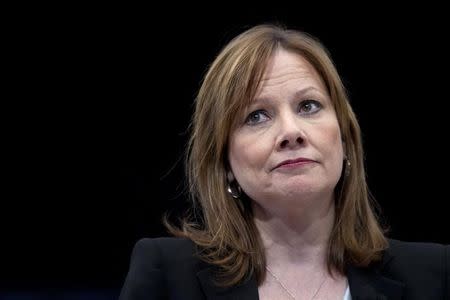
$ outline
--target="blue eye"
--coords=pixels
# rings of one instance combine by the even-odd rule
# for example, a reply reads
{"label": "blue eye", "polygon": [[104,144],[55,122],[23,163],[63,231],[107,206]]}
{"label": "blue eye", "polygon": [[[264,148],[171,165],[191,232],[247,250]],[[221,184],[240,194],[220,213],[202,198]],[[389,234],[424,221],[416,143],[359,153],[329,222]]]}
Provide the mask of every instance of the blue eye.
{"label": "blue eye", "polygon": [[322,106],[319,101],[313,100],[306,100],[302,102],[301,101],[299,111],[300,109],[300,113],[307,114],[313,114],[321,110]]}
{"label": "blue eye", "polygon": [[255,125],[263,122],[268,120],[269,118],[268,113],[263,110],[258,110],[249,114],[245,121],[246,124],[251,125]]}

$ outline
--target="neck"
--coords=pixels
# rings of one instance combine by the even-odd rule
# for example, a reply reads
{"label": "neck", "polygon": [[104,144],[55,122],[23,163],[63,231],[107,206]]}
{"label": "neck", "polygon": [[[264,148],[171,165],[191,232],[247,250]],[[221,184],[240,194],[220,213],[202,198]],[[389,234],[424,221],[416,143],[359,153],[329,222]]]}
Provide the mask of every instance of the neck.
{"label": "neck", "polygon": [[292,265],[298,265],[308,266],[312,268],[324,268],[326,265],[326,261],[328,242],[334,222],[335,211],[333,201],[322,201],[317,203],[327,203],[321,207],[301,212],[289,212],[283,215],[272,213],[257,204],[253,204],[255,223],[261,236],[266,253],[267,264],[275,266]]}

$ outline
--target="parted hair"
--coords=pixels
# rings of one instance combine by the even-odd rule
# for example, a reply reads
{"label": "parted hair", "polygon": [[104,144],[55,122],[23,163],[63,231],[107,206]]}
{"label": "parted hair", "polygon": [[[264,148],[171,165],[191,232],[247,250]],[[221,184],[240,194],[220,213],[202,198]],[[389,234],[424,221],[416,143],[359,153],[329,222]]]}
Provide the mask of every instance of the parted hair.
{"label": "parted hair", "polygon": [[388,246],[384,231],[376,214],[377,210],[375,201],[371,198],[366,180],[361,134],[357,119],[350,105],[347,93],[327,50],[315,37],[301,31],[286,29],[277,25],[258,25],[247,30],[230,41],[221,51],[209,67],[203,80],[195,101],[195,108],[190,129],[190,138],[186,155],[186,170],[190,195],[193,202],[190,214],[175,225],[165,220],[166,225],[172,234],[190,239],[198,246],[200,258],[217,267],[217,284],[224,286],[236,285],[254,275],[259,285],[266,276],[264,248],[254,220],[249,198],[245,194],[239,199],[232,198],[227,191],[227,173],[229,166],[227,157],[229,137],[236,120],[253,100],[269,61],[277,49],[281,48],[304,58],[315,68],[325,84],[338,119],[347,159],[352,166],[343,171],[341,177],[335,188],[335,219],[329,242],[327,253],[327,262],[329,273],[333,268],[343,274],[347,265],[366,266],[381,259],[381,253]]}

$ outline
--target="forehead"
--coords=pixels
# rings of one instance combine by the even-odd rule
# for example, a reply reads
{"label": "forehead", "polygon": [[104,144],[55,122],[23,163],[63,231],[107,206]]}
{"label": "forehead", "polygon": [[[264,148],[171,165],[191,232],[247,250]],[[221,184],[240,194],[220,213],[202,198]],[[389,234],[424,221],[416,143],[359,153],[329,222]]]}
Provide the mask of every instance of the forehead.
{"label": "forehead", "polygon": [[273,89],[286,87],[286,85],[295,85],[298,89],[312,87],[320,91],[326,92],[325,84],[317,71],[308,60],[299,54],[287,51],[283,49],[278,49],[271,58],[268,63],[258,89],[257,95]]}

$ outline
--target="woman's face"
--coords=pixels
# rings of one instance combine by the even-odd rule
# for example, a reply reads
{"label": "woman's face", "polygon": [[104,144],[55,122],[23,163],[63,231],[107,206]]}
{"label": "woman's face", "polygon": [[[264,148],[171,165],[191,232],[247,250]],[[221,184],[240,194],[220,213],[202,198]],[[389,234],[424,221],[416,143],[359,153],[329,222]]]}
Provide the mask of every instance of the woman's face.
{"label": "woman's face", "polygon": [[268,66],[254,101],[247,109],[245,115],[231,134],[228,153],[232,171],[239,184],[247,195],[263,207],[275,209],[283,207],[283,200],[289,205],[302,203],[302,199],[310,199],[322,196],[331,199],[336,185],[341,175],[343,160],[343,146],[339,127],[335,112],[325,86],[317,72],[303,57],[280,49],[274,55]]}

